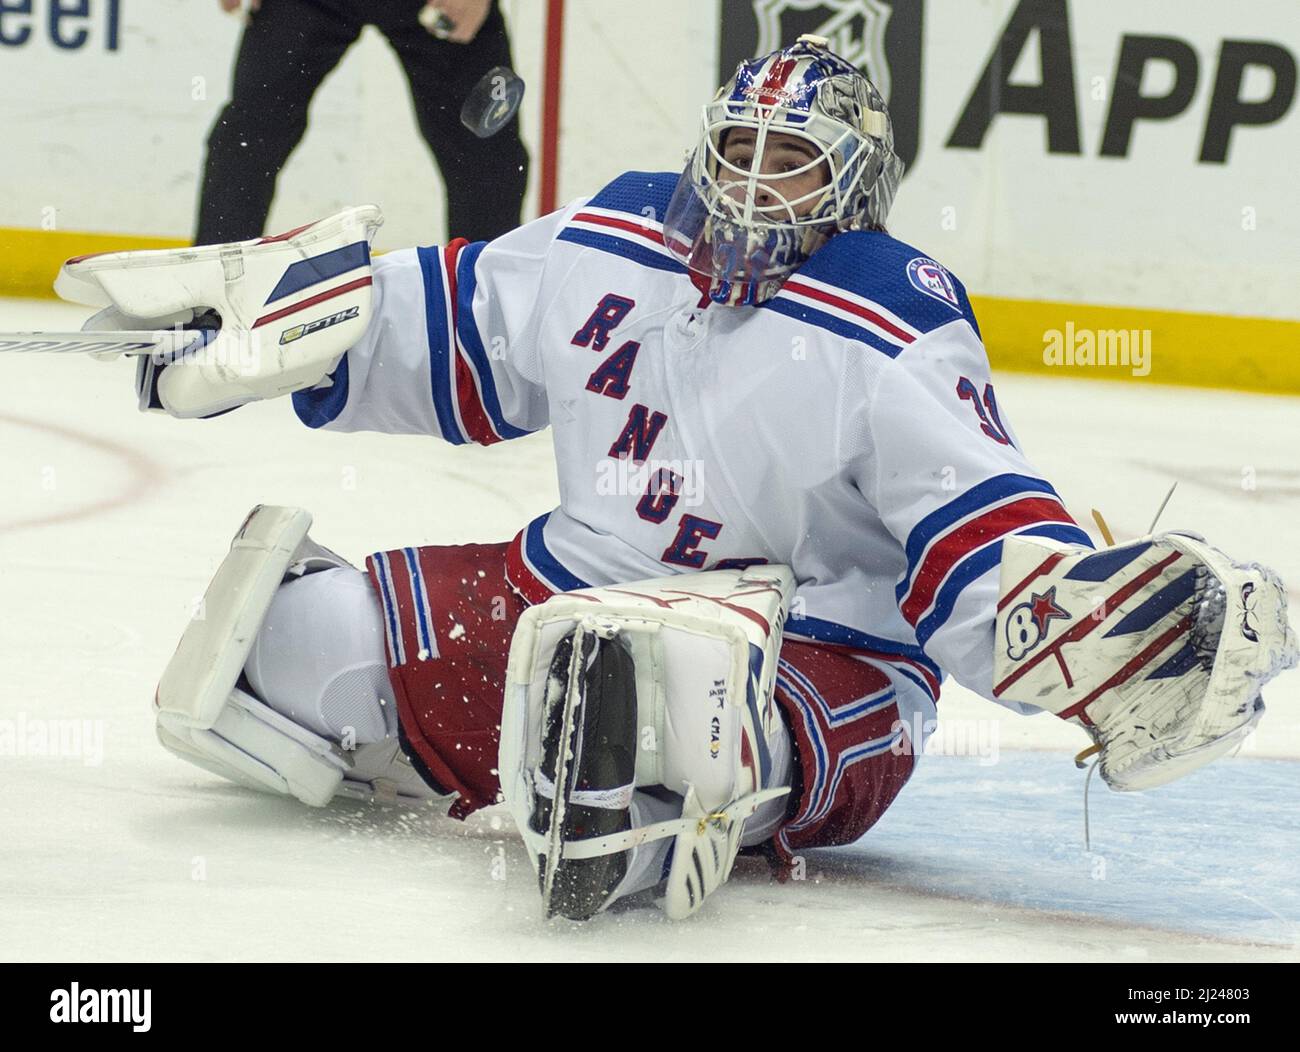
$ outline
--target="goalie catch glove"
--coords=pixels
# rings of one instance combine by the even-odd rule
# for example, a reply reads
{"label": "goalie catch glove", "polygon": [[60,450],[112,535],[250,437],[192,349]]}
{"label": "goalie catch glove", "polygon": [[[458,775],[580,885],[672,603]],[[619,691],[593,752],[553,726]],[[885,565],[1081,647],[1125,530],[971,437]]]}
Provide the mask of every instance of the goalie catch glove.
{"label": "goalie catch glove", "polygon": [[180,418],[210,417],[252,401],[275,397],[323,384],[344,353],[362,337],[371,316],[372,286],[370,243],[383,218],[375,205],[352,208],[283,235],[223,245],[101,254],[76,258],[64,263],[54,287],[65,300],[106,308],[88,320],[82,331],[181,330],[180,350],[138,356],[136,382],[139,409],[159,410]]}
{"label": "goalie catch glove", "polygon": [[1274,572],[1256,563],[1238,563],[1191,532],[1171,530],[1097,552],[1039,537],[1015,536],[1004,543],[996,629],[993,691],[998,697],[1039,707],[1086,728],[1100,752],[1100,774],[1113,790],[1141,790],[1174,780],[1240,745],[1263,713],[1262,686],[1300,659],[1295,634],[1287,622],[1285,587]]}

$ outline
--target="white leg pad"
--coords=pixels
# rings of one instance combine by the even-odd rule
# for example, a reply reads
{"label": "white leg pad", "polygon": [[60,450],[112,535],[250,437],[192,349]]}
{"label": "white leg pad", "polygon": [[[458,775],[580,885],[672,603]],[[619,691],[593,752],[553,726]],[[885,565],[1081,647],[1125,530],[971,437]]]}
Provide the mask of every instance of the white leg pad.
{"label": "white leg pad", "polygon": [[[672,840],[674,854],[665,885],[664,910],[674,920],[690,915],[727,879],[742,844],[748,821],[756,818],[768,836],[784,814],[789,772],[788,734],[772,696],[783,627],[795,583],[789,567],[765,564],[744,570],[707,571],[558,594],[522,613],[511,642],[498,764],[504,797],[538,873],[546,913],[565,911],[552,897],[566,862],[631,852],[622,881],[596,910],[605,908],[618,896],[654,884],[666,853],[656,842]],[[555,657],[564,639],[572,637],[572,654],[581,655],[588,635],[618,642],[632,660],[635,753],[630,785],[576,788],[584,756],[585,694],[581,662],[574,657],[567,680],[555,671]],[[606,835],[570,837],[569,807],[627,810],[634,820],[628,829]],[[680,799],[675,808],[659,808],[641,790],[664,790]],[[586,916],[590,901],[584,900],[576,912]]]}
{"label": "white leg pad", "polygon": [[246,786],[295,797],[310,806],[325,806],[337,795],[349,764],[338,747],[287,719],[245,692],[235,688],[210,729],[172,723],[161,715],[158,722],[159,738],[163,745],[202,767]]}
{"label": "white leg pad", "polygon": [[201,606],[184,633],[159,682],[156,698],[157,715],[173,727],[211,728],[222,711],[240,675],[265,614],[311,524],[311,515],[302,509],[259,505],[250,513],[232,541],[231,548],[206,591]]}
{"label": "white leg pad", "polygon": [[304,727],[237,686],[251,650],[275,594],[285,577],[349,563],[307,537],[312,517],[302,509],[258,505],[248,516],[207,590],[199,614],[187,628],[160,681],[156,699],[158,741],[181,758],[242,785],[294,797],[311,806],[324,806],[334,798],[427,799],[435,796],[409,764],[394,738],[376,742],[352,751]]}

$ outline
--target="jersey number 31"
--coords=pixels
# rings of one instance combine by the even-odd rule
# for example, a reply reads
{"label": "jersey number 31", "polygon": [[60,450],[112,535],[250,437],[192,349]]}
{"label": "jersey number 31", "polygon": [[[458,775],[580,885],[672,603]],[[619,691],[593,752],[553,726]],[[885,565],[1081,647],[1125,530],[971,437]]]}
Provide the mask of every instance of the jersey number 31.
{"label": "jersey number 31", "polygon": [[961,399],[970,401],[979,417],[981,429],[987,436],[1000,444],[1013,445],[1011,440],[1000,420],[992,384],[988,383],[984,384],[982,403],[974,383],[964,375],[959,380],[955,390]]}

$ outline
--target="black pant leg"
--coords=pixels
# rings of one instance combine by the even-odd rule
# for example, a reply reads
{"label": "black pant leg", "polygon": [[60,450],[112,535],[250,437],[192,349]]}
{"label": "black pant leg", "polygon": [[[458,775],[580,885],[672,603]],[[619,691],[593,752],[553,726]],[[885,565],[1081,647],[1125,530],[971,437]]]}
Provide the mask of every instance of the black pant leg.
{"label": "black pant leg", "polygon": [[210,132],[200,202],[195,244],[211,244],[257,237],[263,234],[279,171],[306,130],[309,103],[317,87],[359,35],[364,20],[354,16],[345,0],[265,0],[243,33],[236,60],[230,98]]}
{"label": "black pant leg", "polygon": [[527,182],[529,157],[520,137],[518,114],[496,135],[481,140],[459,122],[463,102],[479,79],[495,66],[513,66],[504,18],[495,3],[475,40],[466,45],[436,39],[417,22],[424,0],[363,0],[371,12],[370,19],[384,33],[401,61],[410,85],[418,124],[432,151],[446,186],[449,238],[463,237],[472,241],[490,240],[519,225]]}

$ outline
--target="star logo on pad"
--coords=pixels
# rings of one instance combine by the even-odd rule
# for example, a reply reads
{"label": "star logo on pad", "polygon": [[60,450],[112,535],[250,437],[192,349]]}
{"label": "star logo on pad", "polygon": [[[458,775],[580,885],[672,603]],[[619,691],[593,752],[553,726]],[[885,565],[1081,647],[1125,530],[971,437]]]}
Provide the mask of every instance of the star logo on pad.
{"label": "star logo on pad", "polygon": [[1030,615],[1040,631],[1040,637],[1045,636],[1050,619],[1058,618],[1068,620],[1071,615],[1057,604],[1055,598],[1056,586],[1052,586],[1045,594],[1033,593],[1029,604],[1030,608]]}

